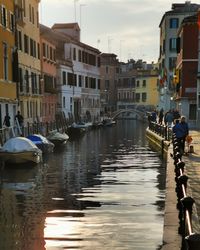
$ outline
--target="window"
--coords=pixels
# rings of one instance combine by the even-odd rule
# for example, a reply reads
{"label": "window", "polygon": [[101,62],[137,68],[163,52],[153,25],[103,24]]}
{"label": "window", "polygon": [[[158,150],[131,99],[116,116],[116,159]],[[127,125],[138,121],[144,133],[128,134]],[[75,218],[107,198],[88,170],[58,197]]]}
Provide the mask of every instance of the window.
{"label": "window", "polygon": [[66,97],[63,97],[63,105],[64,109],[66,105],[65,98]]}
{"label": "window", "polygon": [[197,98],[198,104],[198,110],[200,110],[200,92],[199,90]]}
{"label": "window", "polygon": [[40,58],[40,44],[38,42],[37,46],[38,58],[39,60]]}
{"label": "window", "polygon": [[64,70],[62,73],[62,81],[63,85],[66,85],[66,72]]}
{"label": "window", "polygon": [[169,46],[170,51],[176,51],[177,45],[177,39],[175,38],[170,38],[170,43],[169,44],[170,48]]}
{"label": "window", "polygon": [[138,79],[136,82],[136,86],[139,87],[140,87],[140,81]]}
{"label": "window", "polygon": [[34,54],[34,50],[33,39],[30,38],[30,55],[33,56]]}
{"label": "window", "polygon": [[28,94],[30,90],[29,85],[29,74],[28,70],[25,70],[25,74],[26,84],[26,91]]}
{"label": "window", "polygon": [[21,31],[18,31],[18,49],[21,50],[22,50],[22,36]]}
{"label": "window", "polygon": [[136,102],[138,102],[140,101],[140,93],[137,93],[135,94]]}
{"label": "window", "polygon": [[14,29],[14,17],[13,13],[10,13],[10,29],[13,33]]}
{"label": "window", "polygon": [[169,60],[169,69],[172,70],[175,68],[176,64],[176,57],[170,57]]}
{"label": "window", "polygon": [[2,128],[2,116],[1,103],[0,106],[0,128]]}
{"label": "window", "polygon": [[76,86],[74,83],[74,79],[75,79],[75,84],[76,82],[76,81],[75,77],[73,76],[76,76],[72,73],[69,73],[68,71],[67,78],[67,84],[70,85],[74,86],[72,85]]}
{"label": "window", "polygon": [[46,44],[46,56],[49,60],[49,46],[50,45]]}
{"label": "window", "polygon": [[8,80],[8,48],[6,43],[3,43],[3,78],[6,80]]}
{"label": "window", "polygon": [[56,51],[57,50],[53,49],[53,60],[56,61]]}
{"label": "window", "polygon": [[147,94],[146,93],[142,93],[142,101],[145,102],[146,102],[147,96]]}
{"label": "window", "polygon": [[179,25],[179,19],[177,18],[170,18],[170,28],[172,28],[177,29]]}
{"label": "window", "polygon": [[73,48],[73,60],[76,60],[76,48]]}
{"label": "window", "polygon": [[101,65],[100,57],[97,57],[97,66],[100,67]]}
{"label": "window", "polygon": [[24,17],[26,17],[26,9],[25,0],[23,0],[23,7]]}
{"label": "window", "polygon": [[29,19],[30,23],[32,20],[32,16],[31,5],[29,3]]}
{"label": "window", "polygon": [[141,86],[146,87],[146,80],[143,80],[143,85]]}
{"label": "window", "polygon": [[85,77],[85,88],[88,88],[88,77]]}
{"label": "window", "polygon": [[118,94],[118,100],[120,100],[120,91]]}
{"label": "window", "polygon": [[2,15],[1,19],[2,27],[3,25],[5,29],[7,26],[7,12],[5,7],[3,5],[1,11]]}
{"label": "window", "polygon": [[25,33],[24,35],[24,52],[28,54],[29,52],[29,46],[28,41],[28,37]]}
{"label": "window", "polygon": [[53,60],[53,56],[52,51],[53,51],[51,46],[50,48],[50,60]]}
{"label": "window", "polygon": [[196,120],[196,112],[197,108],[196,104],[190,104],[189,107],[189,120]]}
{"label": "window", "polygon": [[32,7],[32,21],[33,25],[35,21],[34,18],[34,7]]}
{"label": "window", "polygon": [[43,57],[46,57],[46,47],[45,43],[42,43],[42,47]]}
{"label": "window", "polygon": [[36,41],[33,41],[33,55],[36,59]]}
{"label": "window", "polygon": [[82,53],[80,49],[78,53],[79,61],[80,63],[81,61]]}
{"label": "window", "polygon": [[82,77],[83,76],[79,75],[79,87],[82,87]]}
{"label": "window", "polygon": [[100,89],[100,79],[98,79],[98,89]]}
{"label": "window", "polygon": [[110,80],[105,80],[105,89],[109,89],[110,82],[108,81]]}
{"label": "window", "polygon": [[37,23],[37,27],[39,27],[39,14],[37,10],[36,15]]}
{"label": "window", "polygon": [[23,79],[22,68],[19,68],[19,91],[22,92],[23,92]]}

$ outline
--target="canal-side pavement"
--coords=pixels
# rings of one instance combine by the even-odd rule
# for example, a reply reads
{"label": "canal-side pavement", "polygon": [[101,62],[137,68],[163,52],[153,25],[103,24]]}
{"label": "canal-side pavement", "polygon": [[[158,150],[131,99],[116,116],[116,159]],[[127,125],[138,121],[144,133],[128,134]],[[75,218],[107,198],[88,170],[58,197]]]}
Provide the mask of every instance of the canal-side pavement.
{"label": "canal-side pavement", "polygon": [[[164,217],[163,238],[163,244],[160,250],[180,250],[182,243],[182,237],[178,232],[180,224],[179,223],[179,211],[177,208],[177,194],[175,191],[176,187],[175,176],[175,169],[174,160],[171,156],[173,153],[173,146],[171,142],[170,145],[167,141],[163,141],[163,138],[151,131],[147,127],[146,135],[151,145],[159,152],[163,152],[165,157],[167,161],[166,176],[166,182],[165,205]],[[191,196],[195,202],[193,206],[192,223],[192,228],[194,233],[200,234],[200,131],[193,130],[189,132],[193,139],[191,145],[193,148],[194,152],[188,154],[183,156],[181,160],[185,162],[185,175],[189,176],[187,191],[186,189],[187,196]],[[186,143],[186,152],[189,149]]]}
{"label": "canal-side pavement", "polygon": [[191,144],[194,148],[194,152],[193,153],[189,153],[188,156],[183,156],[182,160],[185,162],[185,174],[189,177],[188,182],[187,195],[191,196],[194,200],[195,202],[193,206],[193,218],[192,216],[193,231],[200,234],[200,131],[191,131],[190,134],[192,136],[193,140]]}
{"label": "canal-side pavement", "polygon": [[[179,223],[178,214],[179,212],[176,207],[177,201],[177,196],[175,191],[176,185],[174,178],[175,178],[174,167],[174,160],[170,156],[171,153],[173,153],[173,146],[172,143],[169,147],[167,161],[166,186],[166,192],[164,220],[163,241],[163,245],[161,249],[164,250],[181,250],[181,243],[182,239],[178,232]],[[194,152],[190,153],[187,155],[182,157],[182,159],[185,163],[185,173],[183,173],[189,177],[188,181],[187,195],[192,197],[195,202],[193,206],[192,224],[194,233],[200,233],[200,219],[199,221],[200,215],[200,131],[193,131],[195,130],[189,132],[193,139],[191,146],[193,146]],[[187,143],[186,145],[186,150],[188,150]]]}

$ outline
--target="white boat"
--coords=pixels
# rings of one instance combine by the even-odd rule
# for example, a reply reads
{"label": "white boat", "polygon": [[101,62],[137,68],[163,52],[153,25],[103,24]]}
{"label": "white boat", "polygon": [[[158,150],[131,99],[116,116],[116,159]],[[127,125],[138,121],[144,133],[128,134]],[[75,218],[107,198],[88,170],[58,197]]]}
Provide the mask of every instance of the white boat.
{"label": "white boat", "polygon": [[29,163],[28,162],[34,163],[38,163],[42,161],[42,151],[30,140],[24,137],[16,137],[9,139],[3,146],[0,150],[0,158],[3,162],[7,163],[12,164]]}
{"label": "white boat", "polygon": [[115,122],[112,118],[107,118],[102,121],[104,127],[105,126],[112,126],[116,124],[116,120]]}
{"label": "white boat", "polygon": [[59,145],[65,144],[69,138],[69,136],[65,133],[61,133],[57,131],[54,131],[50,133],[47,137],[48,140],[54,144],[58,146]]}
{"label": "white boat", "polygon": [[72,123],[71,127],[76,128],[82,128],[87,130],[88,129],[92,127],[92,123],[90,122],[86,123],[82,122],[74,123],[76,122]]}

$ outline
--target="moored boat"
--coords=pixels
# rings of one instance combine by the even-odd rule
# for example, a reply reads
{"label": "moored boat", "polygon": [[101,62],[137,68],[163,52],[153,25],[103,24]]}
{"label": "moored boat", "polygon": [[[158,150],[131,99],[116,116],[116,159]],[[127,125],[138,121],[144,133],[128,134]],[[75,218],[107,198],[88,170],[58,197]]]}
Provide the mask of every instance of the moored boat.
{"label": "moored boat", "polygon": [[115,122],[112,118],[108,118],[104,119],[102,123],[103,123],[103,126],[112,126],[116,124],[116,120]]}
{"label": "moored boat", "polygon": [[0,150],[0,157],[3,162],[10,164],[14,164],[27,163],[29,162],[34,163],[38,163],[42,161],[42,152],[32,141],[27,138],[23,137],[15,137],[10,139],[4,144]]}
{"label": "moored boat", "polygon": [[43,153],[49,153],[53,152],[55,145],[45,137],[39,134],[33,134],[26,137],[33,142],[38,148],[42,150]]}
{"label": "moored boat", "polygon": [[72,138],[76,138],[81,136],[85,134],[86,130],[85,128],[80,128],[69,126],[67,129],[67,134],[68,134],[70,139]]}
{"label": "moored boat", "polygon": [[51,142],[56,146],[62,145],[66,143],[69,138],[69,136],[65,133],[61,133],[57,131],[54,131],[50,133],[47,137],[47,139]]}

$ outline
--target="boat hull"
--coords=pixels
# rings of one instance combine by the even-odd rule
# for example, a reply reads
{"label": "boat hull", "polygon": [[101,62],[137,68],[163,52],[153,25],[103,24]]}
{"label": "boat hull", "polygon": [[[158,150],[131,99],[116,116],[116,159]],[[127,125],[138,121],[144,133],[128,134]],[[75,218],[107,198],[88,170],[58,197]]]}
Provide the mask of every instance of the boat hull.
{"label": "boat hull", "polygon": [[37,163],[41,162],[42,158],[42,154],[39,152],[35,151],[17,152],[1,152],[0,150],[0,159],[6,163],[13,164],[30,163],[28,162],[33,163],[37,164]]}

